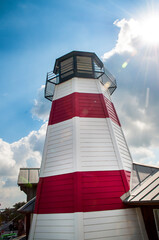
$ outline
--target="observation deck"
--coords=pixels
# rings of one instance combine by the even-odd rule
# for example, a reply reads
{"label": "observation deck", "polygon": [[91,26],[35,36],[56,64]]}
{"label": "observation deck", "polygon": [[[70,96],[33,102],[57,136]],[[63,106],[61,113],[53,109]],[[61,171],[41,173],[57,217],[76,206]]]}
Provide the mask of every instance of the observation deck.
{"label": "observation deck", "polygon": [[55,65],[53,71],[51,71],[47,73],[45,90],[45,96],[48,100],[52,101],[53,98],[55,85],[60,84],[74,77],[83,78],[100,79],[101,83],[106,86],[108,90],[110,95],[114,92],[117,87],[116,83],[116,79],[114,77],[108,70],[104,68],[104,66],[102,62],[97,56],[95,53],[89,52],[75,51],[73,51],[69,53],[57,59],[56,58]]}

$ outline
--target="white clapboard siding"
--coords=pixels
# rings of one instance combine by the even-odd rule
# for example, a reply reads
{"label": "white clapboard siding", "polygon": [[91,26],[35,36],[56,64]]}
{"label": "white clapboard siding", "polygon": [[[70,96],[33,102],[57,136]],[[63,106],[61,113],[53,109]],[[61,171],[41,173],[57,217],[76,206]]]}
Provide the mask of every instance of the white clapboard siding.
{"label": "white clapboard siding", "polygon": [[113,144],[109,130],[109,127],[106,119],[94,118],[80,118],[79,121],[79,153],[81,165],[81,170],[87,171],[106,170],[119,170],[118,162]]}
{"label": "white clapboard siding", "polygon": [[29,236],[29,240],[49,240],[47,239],[56,240],[60,240],[64,239],[69,240],[73,240],[75,239],[74,228],[74,215],[72,214],[34,214],[33,217],[33,223],[36,222],[36,223],[35,227],[32,226]]}
{"label": "white clapboard siding", "polygon": [[73,78],[61,84],[57,85],[56,85],[54,94],[53,99],[54,100],[56,100],[63,97],[73,93],[75,92],[84,93],[93,93],[102,94],[110,100],[110,96],[108,92],[105,88],[103,84],[101,83],[99,79],[91,79],[77,78]]}
{"label": "white clapboard siding", "polygon": [[112,125],[116,140],[117,144],[121,159],[123,165],[123,169],[129,171],[131,171],[132,165],[132,159],[130,154],[129,149],[126,142],[123,132],[120,126],[119,126],[112,121],[111,120]]}
{"label": "white clapboard siding", "polygon": [[111,99],[110,95],[108,91],[100,81],[98,83],[98,88],[100,89],[99,92],[101,92],[105,97],[111,101]]}
{"label": "white clapboard siding", "polygon": [[41,177],[57,175],[58,174],[66,173],[72,171],[73,171],[74,164],[73,159],[73,146],[74,148],[73,141],[73,120],[71,119],[57,124],[51,125],[48,126],[48,127],[45,146],[42,163],[40,175]]}
{"label": "white clapboard siding", "polygon": [[36,222],[36,226],[32,226],[29,236],[29,240],[49,240],[47,239],[54,240],[73,240],[77,239],[75,236],[76,232],[75,229],[76,225],[76,221],[77,221],[74,214],[72,213],[67,213],[63,214],[34,214],[33,217],[33,223]]}
{"label": "white clapboard siding", "polygon": [[44,149],[43,159],[42,164],[40,176],[43,177],[50,176],[78,171],[117,170],[123,170],[131,171],[132,162],[130,154],[124,137],[121,128],[117,125],[110,119],[96,118],[86,118],[74,117],[74,118],[55,124],[48,126],[46,141]]}
{"label": "white clapboard siding", "polygon": [[86,78],[88,79],[82,78],[76,78],[76,82],[75,80],[76,85],[75,90],[76,92],[91,93],[99,93],[98,86],[98,84],[99,80],[94,79],[90,79]]}
{"label": "white clapboard siding", "polygon": [[57,239],[81,240],[94,240],[94,239],[98,240],[102,239],[111,240],[119,239],[120,240],[143,240],[136,212],[136,209],[123,209],[119,210],[114,210],[94,212],[90,212],[82,213],[83,212],[76,213],[54,214],[37,214],[39,215],[34,214],[33,219],[33,223],[36,222],[35,228],[32,227],[29,240],[46,240],[50,239],[54,240]]}
{"label": "white clapboard siding", "polygon": [[125,140],[119,127],[112,123],[111,119],[95,118],[86,118],[74,117],[74,118],[55,124],[48,126],[46,141],[44,149],[43,159],[42,163],[40,176],[42,177],[58,175],[59,174],[70,173],[76,171],[85,171],[122,170],[122,169],[126,170],[131,171],[131,160],[127,146]]}
{"label": "white clapboard siding", "polygon": [[115,210],[99,212],[90,212],[84,213],[84,232],[85,240],[90,240],[94,239],[98,240],[103,239],[107,239],[111,240],[115,239],[124,240],[122,239],[128,240],[132,239],[137,240],[143,239],[141,235],[141,232],[137,217],[136,210],[134,209],[122,209],[120,210]]}
{"label": "white clapboard siding", "polygon": [[71,79],[67,81],[62,83],[63,84],[59,84],[55,86],[55,89],[53,99],[54,100],[61,98],[72,93],[73,91],[73,86],[74,82],[73,79]]}

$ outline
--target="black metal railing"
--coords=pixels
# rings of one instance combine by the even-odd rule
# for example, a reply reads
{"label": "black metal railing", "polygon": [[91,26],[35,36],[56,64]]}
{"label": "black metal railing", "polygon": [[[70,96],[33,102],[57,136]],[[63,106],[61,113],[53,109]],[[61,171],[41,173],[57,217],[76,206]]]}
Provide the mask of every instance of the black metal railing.
{"label": "black metal railing", "polygon": [[45,93],[45,98],[51,101],[52,101],[52,97],[53,99],[55,84],[56,86],[59,82],[59,74],[56,75],[52,72],[54,71],[50,71],[49,73],[48,71],[46,78]]}
{"label": "black metal railing", "polygon": [[116,90],[117,86],[116,80],[114,76],[105,68],[104,69],[104,73],[101,77],[101,81],[105,87],[109,92],[111,96],[115,90]]}
{"label": "black metal railing", "polygon": [[76,72],[72,64],[71,68],[67,69],[66,71],[62,71],[62,73],[54,74],[53,71],[47,73],[46,79],[45,94],[45,98],[46,98],[51,101],[52,101],[53,98],[55,85],[59,84],[59,83],[63,82],[62,80],[64,77],[66,82],[66,76],[69,79],[73,77],[86,77],[98,79],[100,78],[100,80],[108,91],[109,91],[110,95],[114,92],[117,87],[116,83],[116,79],[114,77],[108,70],[104,68],[100,68],[95,62],[91,72],[90,68],[89,70],[86,70],[86,68],[82,69],[78,69],[77,67]]}

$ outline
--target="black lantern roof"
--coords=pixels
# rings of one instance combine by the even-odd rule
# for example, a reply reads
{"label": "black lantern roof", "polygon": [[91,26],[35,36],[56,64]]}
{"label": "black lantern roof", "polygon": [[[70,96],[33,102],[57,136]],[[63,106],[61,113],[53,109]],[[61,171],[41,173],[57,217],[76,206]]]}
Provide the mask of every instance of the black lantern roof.
{"label": "black lantern roof", "polygon": [[66,60],[71,58],[72,56],[74,59],[75,60],[77,59],[75,59],[77,56],[82,57],[90,58],[94,60],[98,66],[102,69],[103,68],[103,64],[101,60],[98,58],[96,54],[92,52],[77,51],[73,51],[69,53],[64,55],[65,56],[59,57],[61,58],[56,59],[53,72],[56,74],[59,73],[60,63]]}
{"label": "black lantern roof", "polygon": [[104,85],[108,82],[110,83],[106,85],[109,90],[110,94],[112,94],[116,88],[116,82],[114,77],[106,70],[105,70],[104,66],[102,62],[97,56],[95,53],[91,52],[75,51],[73,51],[69,53],[57,59],[56,59],[53,71],[47,73],[45,92],[45,96],[48,100],[52,101],[54,89],[54,85],[56,85],[64,82],[74,77],[85,78],[91,78],[96,79],[101,78],[101,83],[102,81]]}

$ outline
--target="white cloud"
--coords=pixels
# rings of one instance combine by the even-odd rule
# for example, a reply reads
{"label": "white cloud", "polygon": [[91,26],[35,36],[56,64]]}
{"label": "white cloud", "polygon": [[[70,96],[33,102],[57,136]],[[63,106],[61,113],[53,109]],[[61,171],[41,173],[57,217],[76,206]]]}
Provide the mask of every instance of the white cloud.
{"label": "white cloud", "polygon": [[4,208],[8,207],[12,207],[15,203],[20,202],[26,201],[26,195],[22,192],[18,186],[10,186],[4,187],[6,186],[1,184],[2,182],[0,181],[0,191],[1,195],[0,200],[0,208],[4,209]]}
{"label": "white cloud", "polygon": [[16,142],[10,144],[0,139],[0,161],[1,165],[0,172],[1,177],[0,180],[0,189],[1,197],[0,201],[1,205],[1,209],[6,207],[11,206],[16,202],[20,201],[24,201],[26,197],[26,195],[21,192],[19,186],[18,188],[17,184],[19,169],[22,167],[40,167],[40,165],[42,157],[42,152],[45,138],[47,123],[44,123],[38,131],[33,131],[27,136],[23,138]]}
{"label": "white cloud", "polygon": [[33,131],[29,133],[29,135],[23,138],[18,141],[11,144],[10,145],[11,150],[13,155],[13,158],[19,166],[24,167],[24,166],[27,167],[27,161],[32,160],[32,167],[39,167],[40,165],[41,160],[41,156],[43,148],[42,146],[44,143],[45,136],[47,123],[44,123],[38,131]]}
{"label": "white cloud", "polygon": [[138,97],[126,89],[121,89],[116,96],[115,102],[118,103],[116,109],[124,131],[128,145],[134,161],[143,163],[148,164],[158,165],[158,154],[157,150],[158,148],[159,136],[157,133],[159,132],[158,119],[159,115],[155,108],[158,106],[153,106],[146,109],[144,103],[142,106]]}
{"label": "white cloud", "polygon": [[114,48],[108,52],[105,53],[102,57],[103,60],[105,60],[111,57],[115,54],[118,54],[129,53],[133,55],[136,53],[136,46],[138,39],[139,41],[140,31],[139,22],[133,19],[128,20],[124,19],[120,20],[116,20],[113,24],[118,27],[120,28],[120,33],[119,31],[118,38],[116,44]]}
{"label": "white cloud", "polygon": [[13,157],[13,153],[11,149],[11,147],[9,143],[5,142],[1,139],[0,140],[0,164],[1,162],[0,171],[0,175],[2,176],[11,175],[11,176],[15,174],[16,172],[16,166],[15,168],[16,163],[15,159]]}
{"label": "white cloud", "polygon": [[45,122],[38,131],[32,131],[26,136],[17,141],[10,144],[0,139],[0,161],[1,165],[0,170],[0,191],[1,197],[0,201],[1,205],[1,208],[10,207],[15,203],[21,201],[26,201],[26,196],[20,189],[17,185],[18,175],[20,168],[25,167],[40,167],[41,162],[44,143],[46,132],[47,124],[46,119],[47,121],[49,115],[50,107],[49,101],[44,99],[44,86],[42,86],[38,91],[37,99],[34,100],[34,105],[32,109],[32,116],[36,118]]}
{"label": "white cloud", "polygon": [[32,116],[40,120],[46,121],[47,120],[48,120],[50,109],[50,105],[51,105],[49,101],[44,98],[44,90],[45,86],[43,84],[39,90],[38,89],[38,94],[37,99],[34,99],[34,105],[31,112],[32,112]]}
{"label": "white cloud", "polygon": [[132,147],[131,150],[136,161],[147,164],[152,164],[155,157],[155,155],[152,150],[144,148],[145,147],[137,147],[139,148]]}

